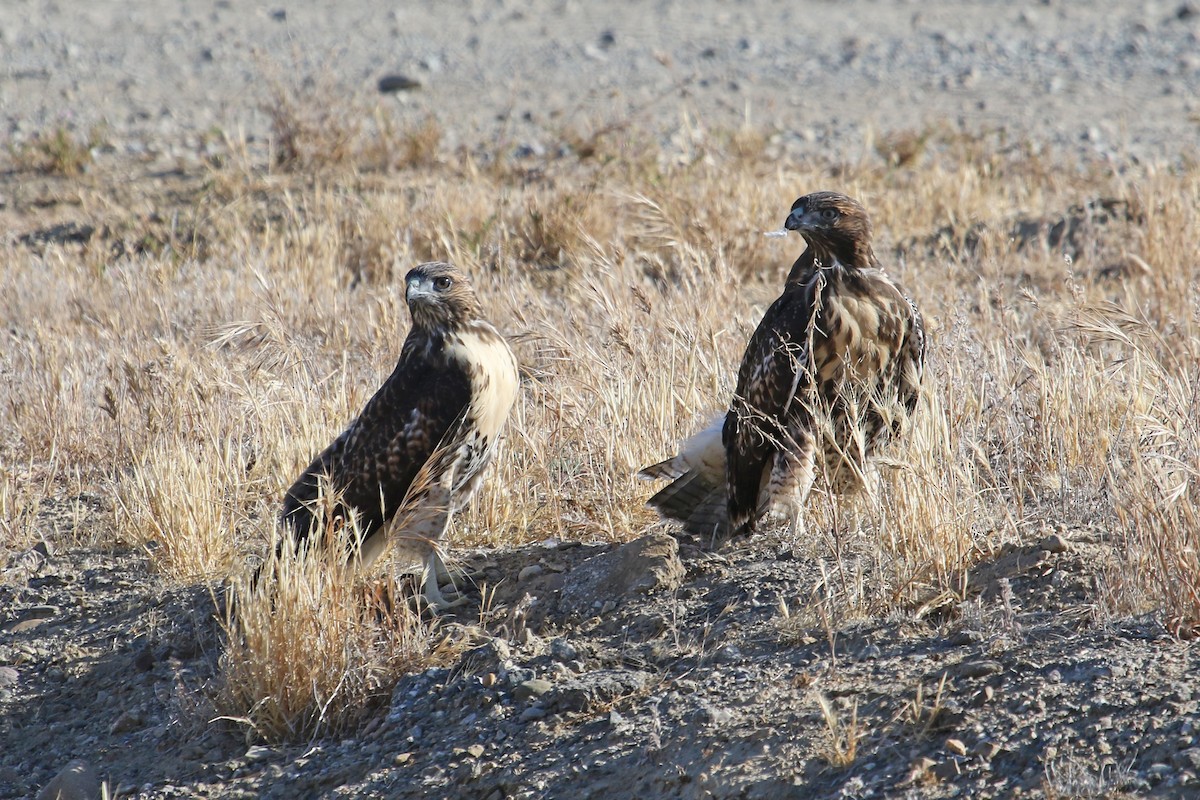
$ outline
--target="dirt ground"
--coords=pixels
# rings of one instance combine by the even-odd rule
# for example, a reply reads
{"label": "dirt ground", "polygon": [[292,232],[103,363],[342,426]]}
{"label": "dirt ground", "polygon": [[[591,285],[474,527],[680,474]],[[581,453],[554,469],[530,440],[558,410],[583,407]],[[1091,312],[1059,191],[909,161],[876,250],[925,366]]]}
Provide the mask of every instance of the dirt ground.
{"label": "dirt ground", "polygon": [[[965,589],[904,613],[858,619],[813,599],[830,582],[868,582],[879,567],[862,537],[837,544],[843,555],[832,565],[771,535],[715,555],[653,529],[635,543],[556,542],[462,555],[499,593],[485,605],[478,592],[444,626],[465,648],[453,666],[407,676],[354,737],[286,745],[248,744],[235,725],[199,724],[195,696],[217,670],[219,588],[171,586],[147,569],[145,552],[80,547],[78,529],[110,524],[112,499],[87,494],[44,505],[37,525],[49,544],[0,566],[0,799],[33,797],[75,758],[123,797],[643,798],[1196,796],[1200,791],[1200,652],[1149,618],[1109,618],[1096,600],[1096,574],[1117,554],[1099,530],[1024,525],[1020,541],[977,567]],[[200,169],[213,140],[232,136],[264,150],[270,123],[263,111],[271,74],[324,74],[345,92],[372,98],[382,77],[402,75],[420,84],[385,97],[407,115],[433,114],[453,143],[491,140],[533,152],[556,145],[565,130],[589,130],[616,118],[684,146],[692,127],[775,129],[788,149],[855,161],[882,135],[948,121],[1121,163],[1194,159],[1200,128],[1200,8],[1191,2],[795,2],[610,2],[470,0],[451,12],[446,3],[284,3],[7,0],[0,5],[0,118],[14,146],[49,128],[105,129],[96,163],[149,181]],[[37,207],[24,204],[26,176],[9,170],[0,179],[5,242],[45,228]]]}

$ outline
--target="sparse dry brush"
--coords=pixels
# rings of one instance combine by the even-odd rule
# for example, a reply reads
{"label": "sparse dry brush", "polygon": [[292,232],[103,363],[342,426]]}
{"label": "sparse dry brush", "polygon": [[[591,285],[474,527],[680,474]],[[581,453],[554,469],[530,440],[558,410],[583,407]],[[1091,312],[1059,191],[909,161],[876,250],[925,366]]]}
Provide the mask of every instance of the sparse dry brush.
{"label": "sparse dry brush", "polygon": [[[1200,170],[1052,164],[999,138],[932,130],[912,155],[839,166],[780,159],[768,137],[691,136],[688,152],[648,152],[617,133],[604,137],[604,156],[548,156],[535,169],[467,149],[439,159],[433,129],[413,131],[412,155],[380,161],[363,143],[330,150],[328,119],[309,130],[284,98],[277,101],[278,165],[221,166],[188,186],[175,211],[204,231],[200,251],[109,254],[90,246],[7,244],[0,255],[2,473],[0,499],[8,553],[28,547],[38,533],[38,504],[102,493],[113,516],[104,544],[150,545],[154,564],[175,582],[234,580],[222,711],[267,736],[298,735],[345,723],[402,670],[439,658],[435,631],[400,610],[381,624],[317,564],[301,566],[278,603],[298,613],[280,614],[244,593],[247,560],[268,551],[282,491],[311,456],[344,426],[393,366],[407,323],[399,277],[416,260],[447,258],[471,273],[489,316],[510,337],[523,367],[523,391],[498,460],[471,508],[454,522],[458,544],[501,546],[555,537],[626,540],[654,525],[636,469],[660,459],[727,402],[744,343],[801,245],[767,238],[798,194],[828,187],[859,196],[874,215],[881,252],[925,312],[933,331],[927,396],[910,442],[889,455],[877,500],[841,508],[813,502],[806,552],[830,562],[829,585],[813,589],[827,620],[915,607],[942,593],[961,594],[964,570],[1002,545],[1058,523],[1094,527],[1122,556],[1105,581],[1106,603],[1117,612],[1155,611],[1178,632],[1200,625],[1200,488],[1198,269]],[[1055,247],[1007,239],[1013,221],[1101,197],[1122,197],[1143,213],[1095,226],[1070,264]],[[939,230],[963,231],[975,222],[986,225],[972,248]],[[320,155],[319,179],[304,175]]]}

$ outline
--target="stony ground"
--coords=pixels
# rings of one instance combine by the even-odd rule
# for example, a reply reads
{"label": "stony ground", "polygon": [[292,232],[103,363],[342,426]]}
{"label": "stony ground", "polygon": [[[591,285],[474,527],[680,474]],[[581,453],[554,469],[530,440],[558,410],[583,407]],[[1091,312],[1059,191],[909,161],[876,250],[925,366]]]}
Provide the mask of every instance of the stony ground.
{"label": "stony ground", "polygon": [[[871,582],[870,542],[848,542],[840,558],[820,542],[795,551],[768,537],[714,556],[655,531],[631,544],[560,542],[463,556],[499,592],[481,610],[479,593],[442,626],[465,650],[452,666],[404,678],[353,738],[274,746],[248,743],[235,722],[206,724],[202,699],[219,655],[220,588],[164,586],[146,567],[145,553],[82,548],[78,531],[112,518],[106,498],[81,496],[47,508],[41,527],[50,546],[15,555],[0,570],[0,798],[32,797],[75,759],[59,779],[85,789],[103,778],[124,797],[955,797],[1195,796],[1200,790],[1199,652],[1149,619],[1111,619],[1102,614],[1095,577],[1115,553],[1103,530],[1028,528],[1022,543],[981,564],[963,592],[889,615],[819,604],[823,582]],[[231,133],[260,148],[266,136],[263,74],[325,68],[352,92],[373,93],[380,77],[403,74],[421,86],[389,97],[404,110],[435,113],[453,141],[489,136],[536,151],[568,128],[586,129],[616,116],[683,140],[694,119],[732,128],[743,121],[778,130],[790,146],[856,157],[875,135],[947,119],[1111,158],[1176,159],[1194,152],[1200,92],[1200,8],[1185,3],[915,3],[862,0],[840,3],[675,3],[473,2],[451,17],[434,1],[386,10],[367,2],[265,6],[9,0],[0,5],[0,117],[15,144],[60,123],[79,131],[105,124],[98,160],[153,170],[193,170],[214,138]],[[0,208],[12,212],[24,178],[7,172],[0,186]],[[41,230],[35,209],[22,211],[5,237]]]}
{"label": "stony ground", "polygon": [[463,563],[497,591],[481,611],[479,593],[442,626],[465,650],[453,665],[404,678],[352,738],[270,746],[248,743],[236,724],[205,724],[197,704],[220,651],[213,596],[199,588],[165,589],[146,573],[142,554],[83,551],[29,556],[18,566],[28,577],[0,589],[6,619],[0,647],[4,750],[0,760],[0,798],[30,797],[78,755],[124,796],[145,797],[745,797],[1010,797],[1191,796],[1200,789],[1198,651],[1145,619],[1105,619],[1092,600],[1094,568],[1113,555],[1101,534],[1065,529],[1006,550],[972,572],[969,591],[880,619],[819,605],[822,581],[871,580],[871,564],[851,552],[828,563],[824,580],[811,553],[795,552],[771,537],[716,555],[657,531],[627,545],[550,542],[510,551],[467,553]]}

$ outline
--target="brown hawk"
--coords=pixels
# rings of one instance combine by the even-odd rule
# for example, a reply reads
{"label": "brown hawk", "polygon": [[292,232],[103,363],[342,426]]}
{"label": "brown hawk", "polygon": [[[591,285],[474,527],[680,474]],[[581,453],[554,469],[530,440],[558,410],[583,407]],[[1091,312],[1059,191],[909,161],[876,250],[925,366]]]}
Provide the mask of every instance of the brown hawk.
{"label": "brown hawk", "polygon": [[[281,517],[299,548],[319,525],[345,524],[350,514],[357,514],[358,557],[363,565],[371,564],[393,541],[401,540],[425,552],[424,595],[429,605],[442,610],[451,606],[438,589],[439,576],[447,575],[439,547],[452,515],[470,499],[495,452],[498,438],[517,396],[519,379],[516,359],[503,336],[483,318],[474,290],[464,274],[449,264],[437,262],[418,265],[406,275],[406,299],[413,321],[395,369],[348,428],[317,456],[286,493]],[[333,502],[318,502],[323,493]]]}
{"label": "brown hawk", "polygon": [[772,507],[789,511],[794,530],[801,528],[801,513],[809,491],[819,476],[835,495],[863,488],[872,455],[886,442],[902,433],[918,402],[925,357],[925,331],[918,308],[882,270],[872,247],[870,221],[864,208],[852,198],[836,192],[818,192],[796,199],[784,227],[799,232],[809,245],[790,270],[781,296],[769,307],[744,352],[734,396],[725,417],[690,439],[678,456],[642,470],[642,476],[672,480],[648,502],[664,516],[682,522],[687,531],[716,540],[752,532],[759,521]]}

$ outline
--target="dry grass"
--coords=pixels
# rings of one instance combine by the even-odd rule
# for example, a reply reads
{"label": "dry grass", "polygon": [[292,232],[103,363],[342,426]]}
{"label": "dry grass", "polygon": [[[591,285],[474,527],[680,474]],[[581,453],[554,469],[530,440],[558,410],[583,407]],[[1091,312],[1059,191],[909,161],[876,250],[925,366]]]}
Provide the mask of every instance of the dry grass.
{"label": "dry grass", "polygon": [[52,175],[77,176],[86,171],[93,162],[93,151],[105,143],[105,132],[103,126],[95,126],[85,134],[72,131],[67,125],[58,125],[54,129],[37,133],[22,143],[10,146],[10,156],[18,169],[28,169]]}
{"label": "dry grass", "polygon": [[[960,586],[966,568],[1004,543],[1055,522],[1099,528],[1124,555],[1119,572],[1106,576],[1107,602],[1119,612],[1154,611],[1181,634],[1200,624],[1197,398],[1200,170],[1053,163],[1023,146],[940,128],[921,134],[920,155],[834,165],[777,158],[768,136],[689,133],[685,147],[648,148],[620,125],[607,129],[587,156],[548,157],[534,169],[507,165],[504,152],[439,159],[436,124],[422,121],[384,162],[360,131],[387,129],[368,115],[355,131],[291,89],[276,100],[277,161],[302,175],[232,156],[182,189],[89,176],[99,236],[87,246],[8,244],[0,253],[0,375],[0,507],[7,530],[4,557],[34,542],[39,507],[85,490],[111,499],[110,543],[155,544],[151,562],[173,580],[189,582],[244,575],[247,558],[267,551],[282,491],[308,459],[346,424],[392,367],[408,324],[398,277],[416,260],[447,258],[471,273],[489,316],[512,340],[526,379],[500,455],[477,500],[455,523],[454,542],[498,547],[549,538],[629,540],[653,522],[636,469],[661,459],[727,401],[741,349],[802,243],[766,238],[798,194],[824,187],[855,194],[871,209],[889,269],[910,289],[933,328],[927,398],[910,442],[890,455],[876,503],[811,505],[809,549],[830,564],[821,613],[832,619],[883,613]],[[431,650],[430,632],[409,620],[392,629],[367,625],[347,594],[282,628],[256,628],[243,603],[230,619],[227,710],[272,735],[301,731],[352,711],[397,664],[381,667],[380,637],[400,636],[412,659]],[[1045,247],[1018,248],[997,232],[969,253],[917,247],[901,259],[887,255],[898,241],[982,222],[1001,232],[1020,216],[1052,213],[1097,196],[1125,198],[1144,210],[1142,219],[1098,228],[1073,263]],[[118,192],[145,192],[203,234],[203,248],[111,254],[103,233],[130,229]],[[335,679],[302,698],[281,696],[283,653],[308,637],[345,634],[354,646],[312,667],[327,678],[356,674],[352,693]],[[341,590],[315,572],[297,585],[296,607]]]}
{"label": "dry grass", "polygon": [[[390,571],[377,581],[362,581],[345,562],[323,558],[315,548],[296,557],[269,557],[257,586],[244,574],[233,583],[223,625],[228,646],[222,655],[223,688],[215,700],[217,711],[245,727],[249,738],[294,740],[324,734],[336,734],[354,726],[364,712],[388,699],[399,675],[447,662],[459,650],[450,637],[439,638],[436,622],[426,620],[408,604],[411,590],[400,587]],[[332,547],[344,549],[352,532],[348,526],[333,535]]]}

